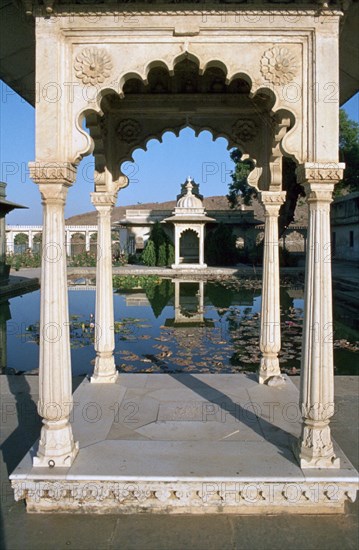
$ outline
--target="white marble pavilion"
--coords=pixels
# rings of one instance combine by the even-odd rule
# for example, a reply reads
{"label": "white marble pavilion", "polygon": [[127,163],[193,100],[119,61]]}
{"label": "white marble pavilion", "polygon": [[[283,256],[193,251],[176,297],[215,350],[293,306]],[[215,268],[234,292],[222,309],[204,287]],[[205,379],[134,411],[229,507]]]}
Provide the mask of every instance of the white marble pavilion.
{"label": "white marble pavilion", "polygon": [[[355,500],[357,481],[356,472],[332,440],[330,422],[334,412],[333,377],[332,309],[329,210],[335,184],[341,180],[345,166],[338,160],[339,31],[343,14],[336,4],[291,2],[284,5],[264,2],[252,3],[109,3],[25,0],[24,11],[35,20],[36,52],[36,157],[30,165],[31,178],[39,186],[43,207],[43,256],[41,286],[40,379],[38,411],[44,422],[39,441],[11,476],[16,498],[26,498],[30,511],[146,511],[263,513],[288,511],[321,512],[343,511],[345,500]],[[265,210],[265,225],[259,375],[258,381],[243,375],[229,378],[118,376],[114,359],[114,325],[111,258],[111,213],[120,190],[130,183],[119,167],[138,149],[172,129],[176,134],[186,126],[227,138],[229,147],[237,147],[254,163],[249,183],[256,187]],[[72,396],[66,263],[64,211],[68,190],[74,183],[83,158],[93,152],[95,161],[93,204],[98,213],[98,256],[96,286],[96,363],[93,376]],[[287,196],[282,184],[283,156],[295,162],[297,181],[306,191],[309,214],[305,292],[305,309],[300,397],[280,373],[278,354],[281,344],[279,298],[278,213]],[[222,422],[223,403],[242,412],[247,402],[262,404],[260,415],[252,412],[246,422],[240,414]],[[121,406],[133,402],[140,408],[137,424],[130,426]],[[298,402],[300,414],[293,423],[282,411],[292,402]],[[95,422],[92,415],[76,414],[76,408],[86,409],[91,402],[102,412]],[[280,403],[274,415],[265,410],[264,403]],[[115,403],[121,415],[108,410]]]}
{"label": "white marble pavilion", "polygon": [[191,178],[188,178],[185,186],[186,192],[178,201],[172,216],[163,220],[174,225],[175,262],[172,266],[174,269],[179,268],[189,269],[197,268],[202,269],[208,266],[204,263],[204,253],[205,227],[206,223],[215,221],[214,219],[207,216],[201,199],[192,193],[193,186]]}

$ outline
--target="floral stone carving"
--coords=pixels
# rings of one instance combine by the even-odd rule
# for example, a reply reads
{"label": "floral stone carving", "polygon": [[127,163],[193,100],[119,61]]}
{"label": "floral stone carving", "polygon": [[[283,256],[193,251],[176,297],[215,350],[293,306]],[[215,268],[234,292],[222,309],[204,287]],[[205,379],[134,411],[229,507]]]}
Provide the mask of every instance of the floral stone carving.
{"label": "floral stone carving", "polygon": [[137,120],[131,119],[123,119],[119,124],[117,128],[117,134],[119,138],[127,143],[132,143],[136,141],[139,137],[142,129],[140,124]]}
{"label": "floral stone carving", "polygon": [[267,50],[263,55],[261,59],[261,72],[265,79],[276,85],[283,85],[287,84],[293,80],[297,73],[297,61],[296,57],[288,48],[276,46]]}
{"label": "floral stone carving", "polygon": [[103,83],[108,76],[109,78],[112,68],[112,62],[110,56],[104,49],[90,48],[85,48],[76,56],[74,65],[76,77],[80,79],[86,85],[94,85]]}
{"label": "floral stone carving", "polygon": [[232,130],[233,134],[236,138],[242,142],[246,142],[251,141],[256,137],[258,129],[254,121],[249,119],[240,119],[233,125]]}

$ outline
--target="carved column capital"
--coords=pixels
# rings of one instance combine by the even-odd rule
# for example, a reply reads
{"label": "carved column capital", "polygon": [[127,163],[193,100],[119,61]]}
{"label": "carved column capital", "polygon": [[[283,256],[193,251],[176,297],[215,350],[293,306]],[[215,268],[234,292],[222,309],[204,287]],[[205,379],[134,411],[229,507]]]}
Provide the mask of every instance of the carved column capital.
{"label": "carved column capital", "polygon": [[101,171],[96,168],[94,177],[95,183],[95,193],[115,193],[117,194],[119,190],[124,188],[128,186],[129,182],[129,178],[122,174],[118,175],[114,180],[112,173],[106,167]]}
{"label": "carved column capital", "polygon": [[117,198],[117,192],[92,192],[91,195],[91,201],[95,208],[99,211],[105,210],[109,208],[111,209],[115,206]]}
{"label": "carved column capital", "polygon": [[45,163],[41,162],[29,162],[30,177],[38,186],[44,203],[49,204],[55,204],[64,205],[66,198],[68,189],[76,179],[76,167],[70,163],[52,162]]}
{"label": "carved column capital", "polygon": [[56,161],[48,162],[36,162],[29,162],[30,178],[37,184],[57,184],[61,183],[70,187],[76,178],[77,169],[72,163]]}
{"label": "carved column capital", "polygon": [[319,203],[323,205],[329,205],[333,200],[332,196],[334,189],[334,183],[317,183],[319,182],[312,183],[308,182],[304,184],[304,187],[306,194],[307,201],[309,204],[314,203],[318,204]]}
{"label": "carved column capital", "polygon": [[313,183],[324,184],[335,184],[342,180],[345,167],[345,163],[334,163],[304,163],[298,166],[296,171],[298,183],[303,184]]}
{"label": "carved column capital", "polygon": [[265,216],[278,216],[280,207],[285,201],[286,196],[286,192],[282,191],[261,191],[259,194],[259,199],[263,206],[265,211]]}

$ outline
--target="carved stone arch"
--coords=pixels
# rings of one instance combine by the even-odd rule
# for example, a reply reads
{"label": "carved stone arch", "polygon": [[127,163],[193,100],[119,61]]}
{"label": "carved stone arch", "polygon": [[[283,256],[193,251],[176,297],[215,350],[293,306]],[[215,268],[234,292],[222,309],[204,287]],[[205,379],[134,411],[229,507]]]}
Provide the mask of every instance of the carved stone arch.
{"label": "carved stone arch", "polygon": [[198,69],[200,75],[203,74],[205,64],[203,60],[201,60],[199,56],[191,52],[186,49],[186,50],[178,55],[175,56],[171,61],[169,65],[170,69],[170,75],[173,76],[174,72],[176,66],[182,62],[182,61],[187,60],[191,61],[197,65]]}
{"label": "carved stone arch", "polygon": [[[285,148],[285,133],[280,135],[279,148],[276,130],[281,124],[276,121],[286,114],[288,122],[286,130],[290,135],[295,127],[295,115],[282,107],[277,90],[266,82],[256,83],[252,75],[229,66],[222,60],[197,55],[186,50],[180,54],[176,54],[172,58],[154,59],[145,63],[141,71],[128,71],[115,77],[111,83],[99,84],[96,98],[92,105],[80,113],[79,118],[87,116],[89,126],[93,127],[90,133],[90,143],[87,154],[94,151],[96,167],[96,177],[103,188],[108,188],[112,181],[120,181],[118,188],[124,187],[129,183],[120,172],[120,165],[127,161],[133,161],[133,152],[137,149],[146,150],[149,140],[156,139],[161,142],[163,134],[171,130],[177,137],[182,129],[186,127],[192,128],[197,136],[203,130],[209,130],[214,138],[223,137],[228,140],[228,148],[237,147],[250,159],[256,167],[255,173],[249,178],[249,184],[262,190],[266,190],[274,177],[269,168],[273,155],[279,157],[284,154],[295,155]],[[165,117],[151,118],[146,110],[146,117],[139,116],[136,111],[136,97],[124,91],[125,83],[135,79],[146,87],[149,83],[151,72],[160,68],[168,72],[168,78],[176,78],[176,70],[183,61],[191,61],[198,69],[198,75],[204,75],[208,70],[217,69],[225,80],[226,88],[241,78],[241,102],[245,101],[242,113],[221,119],[210,114],[204,117],[198,115],[184,104],[183,109],[174,110]],[[156,103],[167,108],[180,97],[185,101],[186,97],[170,90],[159,96],[151,95],[142,88],[144,99],[153,102],[154,109]],[[210,93],[205,97],[213,103],[215,112],[215,104],[220,101],[220,97]],[[138,106],[137,111],[142,112],[147,106]]]}
{"label": "carved stone arch", "polygon": [[179,229],[179,237],[181,238],[183,234],[184,233],[190,231],[196,233],[197,237],[200,238],[200,231],[198,227],[190,226],[186,226],[184,227]]}

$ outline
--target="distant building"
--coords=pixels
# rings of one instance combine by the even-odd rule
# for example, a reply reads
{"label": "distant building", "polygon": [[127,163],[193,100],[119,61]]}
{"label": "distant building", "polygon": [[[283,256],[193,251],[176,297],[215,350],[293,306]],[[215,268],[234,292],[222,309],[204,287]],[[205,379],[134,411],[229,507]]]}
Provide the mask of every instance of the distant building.
{"label": "distant building", "polygon": [[[125,210],[125,214],[114,225],[120,232],[120,246],[122,250],[131,254],[142,251],[150,235],[151,228],[155,222],[159,222],[163,224],[164,229],[173,242],[175,242],[173,224],[166,223],[166,219],[172,220],[173,208],[169,209],[158,209],[134,208],[132,207]],[[263,221],[255,217],[252,209],[213,208],[209,203],[206,208],[207,217],[206,230],[207,234],[215,229],[219,223],[230,225],[237,239],[237,244],[238,248],[250,247],[256,244],[256,236],[258,231],[255,227]],[[202,201],[203,196],[199,194],[199,186],[193,181],[193,195]],[[186,193],[186,181],[181,187],[181,192],[177,197],[177,203]]]}
{"label": "distant building", "polygon": [[7,282],[9,275],[9,266],[7,266],[5,262],[6,258],[6,247],[5,216],[11,211],[16,208],[26,208],[26,207],[16,204],[6,200],[6,183],[0,181],[0,284],[3,284]]}
{"label": "distant building", "polygon": [[332,245],[332,254],[334,259],[343,259],[355,261],[359,261],[359,192],[355,192],[335,199],[331,206]]}

